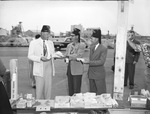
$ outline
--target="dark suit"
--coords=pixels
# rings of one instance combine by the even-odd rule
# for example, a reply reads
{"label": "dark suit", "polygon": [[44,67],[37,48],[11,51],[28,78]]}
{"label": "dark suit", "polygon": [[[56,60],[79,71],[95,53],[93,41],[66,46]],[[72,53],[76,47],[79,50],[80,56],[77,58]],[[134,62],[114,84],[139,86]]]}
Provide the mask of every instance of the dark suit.
{"label": "dark suit", "polygon": [[0,58],[0,113],[1,114],[13,114],[10,104],[8,96],[2,81],[2,77],[1,76],[5,76],[4,75],[6,71],[6,69],[1,60]]}
{"label": "dark suit", "polygon": [[94,92],[98,95],[103,94],[101,93],[106,93],[106,85],[105,78],[106,74],[104,66],[104,64],[106,60],[107,52],[107,48],[100,44],[99,45],[95,51],[95,45],[92,45],[90,49],[89,67],[88,74],[89,81],[90,85],[90,92]]}
{"label": "dark suit", "polygon": [[0,77],[1,75],[3,78],[4,73],[5,75],[6,69],[1,60],[0,58]]}
{"label": "dark suit", "polygon": [[[134,86],[134,80],[135,68],[135,64],[133,64],[134,60],[135,62],[139,62],[138,61],[140,55],[140,52],[136,52],[129,44],[127,41],[126,57],[125,72],[125,76],[124,85],[127,85],[128,78],[129,76],[129,84],[130,86]],[[136,42],[137,44],[137,41]]]}

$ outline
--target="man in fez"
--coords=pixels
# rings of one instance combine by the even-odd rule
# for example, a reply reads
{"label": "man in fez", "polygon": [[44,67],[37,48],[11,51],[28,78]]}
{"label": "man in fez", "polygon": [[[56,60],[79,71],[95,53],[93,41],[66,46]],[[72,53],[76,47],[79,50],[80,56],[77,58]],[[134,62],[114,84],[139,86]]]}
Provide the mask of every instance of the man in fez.
{"label": "man in fez", "polygon": [[82,61],[86,64],[86,63],[89,64],[88,76],[89,80],[90,88],[90,92],[94,92],[98,95],[103,94],[101,93],[106,93],[106,84],[105,80],[106,74],[104,65],[106,60],[107,54],[107,48],[101,44],[101,30],[99,29],[95,29],[93,32],[91,39],[92,43],[91,47],[90,48],[90,53],[89,60]]}
{"label": "man in fez", "polygon": [[53,60],[54,50],[54,45],[52,41],[48,40],[48,39],[50,36],[50,26],[44,24],[41,30],[41,35],[38,39],[31,42],[29,47],[28,58],[33,61],[33,75],[35,76],[36,84],[36,99],[50,99],[51,97],[52,80],[52,76],[54,76],[55,72]]}

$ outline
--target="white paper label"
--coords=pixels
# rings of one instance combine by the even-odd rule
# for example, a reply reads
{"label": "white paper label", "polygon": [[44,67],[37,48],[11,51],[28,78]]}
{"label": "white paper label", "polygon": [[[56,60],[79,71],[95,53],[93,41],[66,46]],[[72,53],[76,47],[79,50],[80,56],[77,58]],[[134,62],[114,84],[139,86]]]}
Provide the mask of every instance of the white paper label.
{"label": "white paper label", "polygon": [[12,76],[12,81],[15,81],[16,80],[16,76],[15,72]]}
{"label": "white paper label", "polygon": [[32,99],[32,94],[27,94],[27,99]]}
{"label": "white paper label", "polygon": [[50,111],[50,106],[37,106],[36,109],[36,111]]}

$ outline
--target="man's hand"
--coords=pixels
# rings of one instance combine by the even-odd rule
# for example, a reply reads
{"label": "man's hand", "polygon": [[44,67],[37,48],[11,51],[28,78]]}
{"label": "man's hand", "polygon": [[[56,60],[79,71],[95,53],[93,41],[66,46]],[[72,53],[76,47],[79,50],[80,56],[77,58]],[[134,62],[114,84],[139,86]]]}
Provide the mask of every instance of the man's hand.
{"label": "man's hand", "polygon": [[85,64],[89,64],[89,59],[87,58],[85,58],[83,62]]}
{"label": "man's hand", "polygon": [[6,72],[9,72],[9,69],[6,69]]}
{"label": "man's hand", "polygon": [[51,58],[49,59],[46,58],[48,57],[43,57],[45,56],[41,57],[41,61],[46,62],[51,60]]}
{"label": "man's hand", "polygon": [[133,64],[136,64],[138,62],[134,61]]}

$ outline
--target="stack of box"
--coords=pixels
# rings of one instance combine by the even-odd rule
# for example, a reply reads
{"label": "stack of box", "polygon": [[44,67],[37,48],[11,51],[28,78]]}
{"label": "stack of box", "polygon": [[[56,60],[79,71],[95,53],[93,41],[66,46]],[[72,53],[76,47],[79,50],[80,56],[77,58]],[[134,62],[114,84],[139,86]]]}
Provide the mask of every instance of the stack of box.
{"label": "stack of box", "polygon": [[130,99],[131,107],[136,108],[146,108],[146,106],[147,98],[145,96],[139,95],[130,95]]}
{"label": "stack of box", "polygon": [[98,106],[98,104],[96,98],[96,93],[85,93],[84,96],[85,108],[97,108]]}
{"label": "stack of box", "polygon": [[129,97],[130,103],[132,108],[146,108],[147,100],[147,96],[146,98],[145,93],[143,89],[141,90],[136,89],[138,90],[133,90],[131,91],[131,95]]}
{"label": "stack of box", "polygon": [[73,108],[81,107],[82,109],[84,106],[84,97],[82,93],[77,93],[79,94],[76,94],[72,96],[71,95],[70,102],[70,106]]}
{"label": "stack of box", "polygon": [[20,100],[16,103],[16,108],[26,108],[27,100],[22,99]]}
{"label": "stack of box", "polygon": [[56,96],[55,99],[55,108],[69,108],[70,106],[70,96]]}

